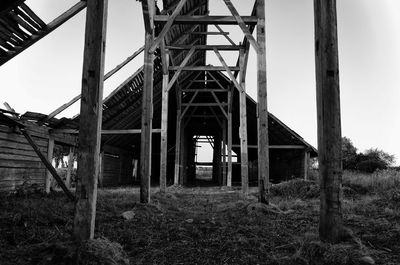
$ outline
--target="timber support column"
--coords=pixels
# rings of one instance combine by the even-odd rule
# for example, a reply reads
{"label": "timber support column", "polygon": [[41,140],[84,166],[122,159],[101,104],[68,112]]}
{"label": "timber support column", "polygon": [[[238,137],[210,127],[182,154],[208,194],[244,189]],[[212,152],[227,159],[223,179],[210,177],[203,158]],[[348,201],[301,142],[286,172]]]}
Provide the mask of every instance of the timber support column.
{"label": "timber support column", "polygon": [[154,54],[149,52],[154,40],[154,24],[155,4],[154,0],[142,0],[142,6],[144,18],[145,30],[145,39],[144,62],[144,81],[142,103],[141,140],[140,165],[140,174],[141,178],[140,185],[140,199],[141,203],[149,203],[150,201],[151,164],[152,130],[153,86]]}
{"label": "timber support column", "polygon": [[[47,154],[47,158],[51,165],[52,162],[54,150],[54,137],[50,135],[49,137]],[[52,176],[49,170],[46,170],[45,181],[45,190],[48,195],[50,192]]]}
{"label": "timber support column", "polygon": [[77,190],[77,199],[75,211],[73,235],[77,241],[83,241],[89,239],[93,239],[94,235],[97,194],[97,190],[99,167],[99,160],[101,133],[103,88],[104,74],[104,59],[106,32],[107,10],[108,0],[87,0],[87,7],[84,58],[83,67],[80,118],[78,164],[77,175],[78,173]]}
{"label": "timber support column", "polygon": [[260,49],[257,52],[257,63],[258,69],[257,73],[258,87],[258,127],[258,174],[259,196],[259,201],[268,204],[269,202],[269,153],[268,130],[268,120],[267,97],[266,62],[265,28],[265,0],[257,0],[256,5],[257,3],[257,41]]}
{"label": "timber support column", "polygon": [[343,221],[342,219],[341,196],[342,174],[341,131],[339,80],[338,45],[337,36],[336,0],[314,0],[315,40],[316,71],[318,131],[318,152],[320,183],[321,190],[320,201],[320,219],[319,230],[320,240],[332,243],[337,243],[341,238]]}
{"label": "timber support column", "polygon": [[223,165],[222,169],[223,171],[222,176],[222,180],[221,184],[222,186],[226,186],[227,184],[227,158],[226,146],[227,144],[227,120],[223,120],[223,134],[222,157],[222,165]]}
{"label": "timber support column", "polygon": [[228,97],[228,108],[227,135],[228,140],[227,141],[228,157],[228,161],[227,180],[227,186],[230,187],[232,186],[232,94],[233,96],[232,88],[229,88]]}
{"label": "timber support column", "polygon": [[68,164],[66,178],[65,184],[67,188],[70,188],[71,184],[71,178],[73,169],[74,159],[74,147],[70,147],[70,149],[68,157]]}
{"label": "timber support column", "polygon": [[167,142],[168,134],[167,136],[168,122],[168,98],[169,94],[168,87],[169,80],[168,65],[169,56],[165,56],[166,64],[167,64],[163,72],[162,95],[162,99],[161,122],[161,138],[160,169],[160,191],[164,193],[166,189],[167,167],[167,155],[168,147]]}
{"label": "timber support column", "polygon": [[239,60],[240,64],[239,80],[242,90],[243,91],[239,91],[240,113],[240,144],[241,154],[240,158],[241,164],[241,177],[242,191],[244,195],[248,194],[248,153],[247,130],[247,114],[246,99],[245,76],[245,72],[246,64],[244,50],[240,48],[240,56]]}
{"label": "timber support column", "polygon": [[176,127],[176,131],[175,152],[175,158],[174,179],[174,185],[179,185],[180,166],[181,160],[180,161],[181,143],[182,122],[181,115],[181,94],[179,90],[178,95],[177,106]]}

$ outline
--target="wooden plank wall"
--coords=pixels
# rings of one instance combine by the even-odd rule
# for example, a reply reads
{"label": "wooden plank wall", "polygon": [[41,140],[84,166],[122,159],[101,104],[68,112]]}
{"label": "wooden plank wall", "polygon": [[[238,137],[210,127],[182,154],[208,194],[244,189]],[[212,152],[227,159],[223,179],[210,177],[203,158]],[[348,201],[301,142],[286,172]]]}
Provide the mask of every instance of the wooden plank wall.
{"label": "wooden plank wall", "polygon": [[[296,178],[304,178],[304,149],[287,149],[278,150],[280,149],[269,150],[270,160],[270,183],[278,183]],[[249,162],[249,182],[254,185],[257,182],[258,166],[257,160],[253,160]],[[239,180],[239,177],[235,175],[235,180]]]}
{"label": "wooden plank wall", "polygon": [[[45,182],[45,176],[46,172],[45,167],[36,154],[23,135],[15,132],[10,128],[6,126],[0,125],[0,191],[10,191],[15,190],[18,186],[22,185],[25,181],[29,184],[36,184],[44,188]],[[30,134],[42,153],[47,156],[48,141],[49,137],[48,128],[44,127],[40,127],[27,122],[25,124],[28,129]]]}
{"label": "wooden plank wall", "polygon": [[105,152],[103,157],[102,174],[102,186],[114,186],[126,184],[133,184],[134,180],[132,175],[133,171],[133,166],[132,164],[133,156],[123,153],[116,153],[110,154],[112,153]]}

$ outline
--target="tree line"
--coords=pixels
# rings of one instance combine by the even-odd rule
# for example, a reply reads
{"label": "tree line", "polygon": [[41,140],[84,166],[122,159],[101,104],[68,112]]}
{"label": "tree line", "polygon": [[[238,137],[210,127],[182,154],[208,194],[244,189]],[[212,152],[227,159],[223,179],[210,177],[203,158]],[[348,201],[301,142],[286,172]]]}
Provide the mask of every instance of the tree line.
{"label": "tree line", "polygon": [[348,170],[355,170],[368,173],[371,173],[379,169],[386,169],[390,167],[394,164],[395,160],[395,156],[391,155],[384,151],[377,148],[371,148],[363,152],[359,152],[350,139],[346,137],[342,137],[342,147],[343,165],[343,169]]}

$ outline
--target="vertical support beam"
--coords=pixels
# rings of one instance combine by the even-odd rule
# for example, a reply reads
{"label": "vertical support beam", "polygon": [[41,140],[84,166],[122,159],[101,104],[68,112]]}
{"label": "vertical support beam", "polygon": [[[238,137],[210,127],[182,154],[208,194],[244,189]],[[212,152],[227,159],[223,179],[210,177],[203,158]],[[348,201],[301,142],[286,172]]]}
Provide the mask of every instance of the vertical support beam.
{"label": "vertical support beam", "polygon": [[119,154],[119,168],[118,181],[118,185],[121,185],[122,183],[123,173],[123,169],[125,156],[123,154]]}
{"label": "vertical support beam", "polygon": [[306,150],[305,149],[304,160],[304,179],[307,180],[308,180],[308,173],[309,167],[310,153]]}
{"label": "vertical support beam", "polygon": [[[184,124],[183,127],[181,124],[180,131],[180,138],[181,136],[180,145],[180,151],[179,170],[179,184],[182,185],[186,184],[186,175],[187,149],[187,141],[186,137],[187,137],[185,128]],[[181,121],[182,123],[183,119],[181,116]]]}
{"label": "vertical support beam", "polygon": [[242,191],[246,196],[248,193],[248,153],[247,130],[247,115],[246,98],[245,75],[245,66],[246,68],[244,51],[242,48],[240,51],[239,66],[240,64],[239,80],[241,88],[242,86],[242,91],[239,91],[240,111],[240,137],[241,159],[241,177]]}
{"label": "vertical support beam", "polygon": [[75,209],[74,227],[73,234],[76,240],[81,241],[89,239],[93,239],[94,235],[97,193],[101,131],[102,111],[103,86],[104,76],[104,60],[106,32],[107,10],[108,0],[87,0],[86,26],[84,58],[82,80],[79,139],[79,144],[77,194],[77,201]]}
{"label": "vertical support beam", "polygon": [[73,169],[73,165],[74,161],[73,159],[74,155],[74,147],[70,147],[70,150],[68,156],[68,164],[66,178],[65,184],[67,188],[70,188],[71,184],[71,177]]}
{"label": "vertical support beam", "polygon": [[154,25],[153,20],[154,16],[155,4],[154,0],[142,0],[142,6],[145,23],[145,39],[144,62],[144,80],[142,106],[141,137],[140,170],[141,179],[140,184],[140,199],[141,203],[149,203],[150,201],[151,164],[152,129],[153,103],[153,84],[154,54],[149,52],[154,40]]}
{"label": "vertical support beam", "polygon": [[230,187],[232,186],[232,103],[232,90],[231,87],[228,93],[228,119],[227,132],[228,140],[227,138],[228,154],[228,161],[227,180],[227,186]]}
{"label": "vertical support beam", "polygon": [[[50,135],[49,137],[47,154],[47,158],[50,163],[52,163],[54,148],[54,137],[53,137]],[[45,190],[48,195],[50,193],[51,183],[52,176],[49,170],[46,170],[45,186]]]}
{"label": "vertical support beam", "polygon": [[266,62],[265,28],[265,0],[257,0],[257,5],[256,14],[258,19],[257,24],[257,39],[259,47],[259,50],[257,54],[257,63],[258,69],[257,73],[258,89],[258,162],[259,201],[268,204],[269,186],[269,165],[268,120],[267,97]]}
{"label": "vertical support beam", "polygon": [[223,144],[222,148],[223,164],[223,173],[222,186],[226,186],[227,180],[227,161],[226,157],[227,151],[226,145],[227,147],[227,121],[228,120],[224,119],[222,125],[223,123]]}
{"label": "vertical support beam", "polygon": [[167,154],[168,148],[167,144],[168,110],[168,98],[169,94],[168,87],[169,77],[168,70],[169,56],[165,56],[165,62],[162,62],[166,64],[165,71],[163,67],[162,95],[162,99],[161,122],[161,142],[160,147],[161,145],[160,158],[160,191],[164,193],[166,189],[167,167]]}
{"label": "vertical support beam", "polygon": [[218,133],[214,135],[213,155],[213,181],[217,183],[219,183],[221,170],[220,171],[221,161],[221,140],[220,133]]}
{"label": "vertical support beam", "polygon": [[104,150],[101,150],[100,154],[99,163],[100,161],[99,170],[100,170],[99,175],[99,184],[98,186],[102,187],[103,185],[104,168]]}
{"label": "vertical support beam", "polygon": [[180,105],[181,101],[181,94],[182,93],[178,92],[178,105],[176,121],[176,132],[175,151],[175,156],[174,185],[179,185],[179,181],[180,161],[180,157],[181,139],[181,121],[182,123],[181,116],[181,109]]}
{"label": "vertical support beam", "polygon": [[316,73],[318,137],[318,152],[320,181],[321,193],[319,234],[322,241],[326,241],[332,243],[336,243],[341,240],[343,222],[342,217],[341,195],[342,175],[341,128],[340,105],[338,49],[337,30],[336,1],[314,0],[315,38]]}

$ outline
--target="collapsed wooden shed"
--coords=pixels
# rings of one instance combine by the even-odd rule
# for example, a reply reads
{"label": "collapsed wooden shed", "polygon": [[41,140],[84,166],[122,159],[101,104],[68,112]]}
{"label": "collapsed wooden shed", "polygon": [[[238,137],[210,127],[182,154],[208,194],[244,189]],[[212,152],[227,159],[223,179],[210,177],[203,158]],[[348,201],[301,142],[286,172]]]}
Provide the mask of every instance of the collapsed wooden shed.
{"label": "collapsed wooden shed", "polygon": [[73,148],[77,147],[77,137],[73,135],[55,132],[53,131],[53,127],[62,126],[69,122],[67,118],[59,120],[54,118],[44,124],[38,124],[38,121],[47,116],[29,112],[17,118],[15,113],[0,109],[0,191],[12,191],[25,184],[28,186],[35,186],[38,188],[49,190],[50,188],[51,175],[32,145],[20,129],[23,126],[36,146],[43,156],[51,162],[53,157],[53,149],[55,144],[66,146]]}

